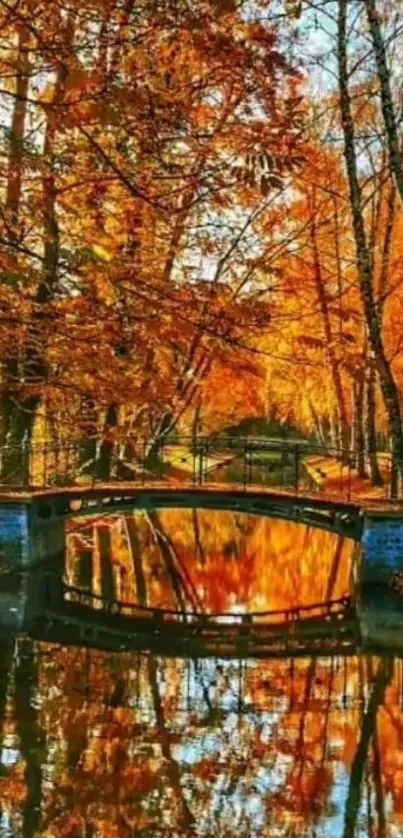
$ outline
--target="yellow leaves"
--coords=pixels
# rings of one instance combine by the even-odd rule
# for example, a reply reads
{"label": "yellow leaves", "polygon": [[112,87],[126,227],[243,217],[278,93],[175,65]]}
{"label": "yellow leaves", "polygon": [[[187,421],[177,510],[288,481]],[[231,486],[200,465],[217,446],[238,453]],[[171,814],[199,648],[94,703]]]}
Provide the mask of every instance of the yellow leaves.
{"label": "yellow leaves", "polygon": [[100,259],[105,262],[110,262],[113,256],[110,250],[108,250],[104,247],[99,244],[95,244],[92,248],[93,253]]}
{"label": "yellow leaves", "polygon": [[[277,158],[285,158],[295,131],[288,116],[299,90],[289,78],[271,26],[246,20],[238,0],[208,0],[200,5],[193,1],[174,16],[169,6],[146,2],[128,13],[121,4],[90,1],[70,6],[74,27],[66,26],[66,16],[42,6],[34,19],[38,34],[32,83],[38,86],[39,107],[29,106],[17,170],[22,182],[18,222],[10,228],[22,254],[17,264],[4,265],[1,298],[15,296],[16,308],[8,308],[12,322],[1,326],[0,346],[9,346],[18,334],[21,369],[28,344],[32,340],[30,310],[24,295],[28,288],[33,297],[48,275],[42,257],[53,260],[52,292],[41,339],[47,379],[37,385],[53,418],[63,414],[78,435],[76,417],[83,392],[96,400],[98,409],[116,399],[141,419],[141,427],[149,430],[167,408],[189,421],[195,395],[203,388],[207,426],[214,427],[263,408],[263,389],[250,369],[237,370],[241,341],[255,348],[257,331],[270,328],[265,309],[251,311],[247,303],[248,281],[241,301],[233,302],[238,285],[257,268],[248,257],[265,245],[266,232],[250,224],[251,239],[237,236],[249,212],[257,208],[263,193],[281,188],[282,178],[276,168]],[[252,165],[246,182],[234,179],[231,164],[252,153],[265,163],[254,184]],[[192,378],[184,375],[191,347],[207,356]],[[210,377],[211,390],[202,384],[217,359],[223,374]],[[205,282],[220,264],[223,268],[219,283]],[[268,119],[266,110],[269,99],[275,104],[277,89],[282,93]],[[278,78],[267,80],[267,65],[274,67]],[[44,154],[41,132],[46,133],[48,153]],[[12,49],[16,68],[21,57]],[[54,44],[53,59],[45,45]],[[4,145],[5,163],[10,149]],[[235,395],[229,403],[225,391]]]}

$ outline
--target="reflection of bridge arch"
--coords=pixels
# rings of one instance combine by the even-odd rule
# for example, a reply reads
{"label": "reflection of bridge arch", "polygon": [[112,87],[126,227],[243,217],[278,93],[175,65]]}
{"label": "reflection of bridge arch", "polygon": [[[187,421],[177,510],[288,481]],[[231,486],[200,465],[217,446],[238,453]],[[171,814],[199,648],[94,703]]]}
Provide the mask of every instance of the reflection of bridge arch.
{"label": "reflection of bridge arch", "polygon": [[31,583],[35,591],[31,595],[32,606],[30,612],[29,629],[37,638],[82,646],[86,645],[115,650],[132,649],[153,651],[165,655],[201,657],[208,656],[231,657],[272,657],[352,653],[356,639],[356,621],[354,605],[349,597],[295,608],[246,614],[220,613],[203,613],[146,607],[127,602],[110,602],[99,596],[66,584],[54,572],[36,573]]}
{"label": "reflection of bridge arch", "polygon": [[120,487],[104,489],[99,488],[85,489],[77,487],[68,491],[64,490],[36,494],[32,506],[31,513],[33,521],[43,522],[73,516],[128,509],[139,509],[172,508],[225,510],[255,515],[280,518],[305,524],[309,526],[334,532],[344,536],[359,539],[362,532],[362,515],[359,507],[354,504],[282,493],[254,492],[200,488],[190,489],[161,488],[157,490],[142,489],[138,487],[130,489]]}

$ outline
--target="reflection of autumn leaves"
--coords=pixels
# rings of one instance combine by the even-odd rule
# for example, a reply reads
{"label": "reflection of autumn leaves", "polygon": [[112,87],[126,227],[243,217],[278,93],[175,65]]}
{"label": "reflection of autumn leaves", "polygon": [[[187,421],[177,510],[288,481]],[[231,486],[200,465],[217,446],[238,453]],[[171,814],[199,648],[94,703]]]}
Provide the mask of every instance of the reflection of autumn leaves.
{"label": "reflection of autumn leaves", "polygon": [[110,561],[112,565],[116,598],[146,603],[159,607],[214,611],[247,610],[262,611],[288,608],[339,597],[348,594],[353,543],[329,532],[317,530],[293,522],[224,511],[162,510],[148,514],[130,513],[81,522],[73,521],[68,524],[66,566],[68,579],[73,584],[80,561],[80,550],[92,548],[93,592],[100,593],[102,589],[100,535],[109,525]]}
{"label": "reflection of autumn leaves", "polygon": [[[391,824],[401,819],[403,716],[400,699],[401,663],[396,664],[394,677],[379,711],[373,701],[383,662],[363,658],[289,661],[233,662],[162,660],[126,653],[121,656],[41,645],[37,672],[38,686],[33,693],[39,701],[35,724],[44,742],[40,834],[48,838],[76,838],[89,824],[98,838],[132,838],[134,834],[195,836],[232,835],[248,838],[252,835],[292,834],[310,836],[313,828],[322,836],[333,805],[332,790],[339,774],[360,770],[359,744],[365,735],[369,742],[363,776],[370,789],[376,790],[375,751],[371,710],[374,706],[381,763],[381,789],[391,811]],[[23,811],[27,798],[22,759],[0,781],[3,805],[14,812]],[[264,814],[260,833],[252,824],[252,798]],[[20,731],[20,720],[12,721],[17,709],[10,698],[8,730]],[[121,704],[113,705],[119,683]],[[240,807],[240,821],[235,814],[236,806]]]}
{"label": "reflection of autumn leaves", "polygon": [[393,801],[393,810],[400,823],[403,822],[403,716],[401,692],[401,684],[396,679],[390,686],[387,691],[384,704],[378,712],[376,730],[381,758],[382,780],[385,792],[391,794]]}
{"label": "reflection of autumn leaves", "polygon": [[204,553],[204,563],[197,562],[192,514],[182,511],[164,510],[160,515],[164,528],[168,531],[177,551],[183,558],[198,589],[203,592],[206,610],[229,610],[237,605],[253,610],[270,610],[323,601],[328,593],[328,585],[337,551],[341,553],[331,594],[332,599],[348,593],[352,542],[340,543],[334,534],[320,530],[312,531],[308,527],[287,521],[249,516],[228,512],[198,511],[199,531]]}
{"label": "reflection of autumn leaves", "polygon": [[[162,662],[128,654],[122,656],[42,646],[38,685],[41,707],[37,714],[37,728],[45,734],[49,743],[44,758],[44,776],[51,779],[42,785],[41,832],[47,838],[76,838],[89,824],[99,838],[132,838],[133,834],[193,836],[236,835],[247,838],[252,834],[270,836],[274,824],[278,834],[310,835],[315,823],[318,834],[324,834],[333,785],[341,766],[349,775],[361,735],[362,711],[360,698],[362,691],[368,701],[374,690],[371,679],[379,672],[376,660],[371,667],[357,661],[307,660],[249,663],[240,670],[238,663],[199,662],[197,666],[176,660]],[[392,795],[393,819],[399,818],[401,728],[399,672],[396,668],[395,680],[386,693],[385,707],[377,713],[384,793]],[[4,796],[5,806],[24,809],[20,769],[9,773],[7,790],[18,780],[15,797]],[[253,832],[247,803],[251,796],[261,801],[265,820],[260,832]],[[243,684],[239,714],[222,710],[237,681]],[[110,706],[119,681],[124,682],[123,706]],[[375,783],[373,754],[370,747],[368,758],[369,783]],[[242,821],[237,820],[230,803],[241,805]],[[193,755],[190,762],[183,758],[184,751]],[[353,706],[344,707],[348,697]],[[168,820],[161,824],[163,812]],[[265,728],[270,718],[270,732]]]}
{"label": "reflection of autumn leaves", "polygon": [[27,796],[27,790],[24,778],[24,770],[25,770],[23,762],[19,762],[8,772],[7,776],[0,777],[0,799],[3,803],[7,802],[16,805],[18,805],[25,801]]}

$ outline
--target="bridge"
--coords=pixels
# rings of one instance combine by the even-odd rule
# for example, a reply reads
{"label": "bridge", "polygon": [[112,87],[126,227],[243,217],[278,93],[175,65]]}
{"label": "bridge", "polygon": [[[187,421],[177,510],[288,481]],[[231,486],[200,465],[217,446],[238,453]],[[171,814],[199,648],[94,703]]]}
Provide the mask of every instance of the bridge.
{"label": "bridge", "polygon": [[0,452],[0,458],[17,464],[16,471],[2,472],[0,478],[0,540],[3,520],[13,515],[13,507],[26,520],[22,528],[26,532],[32,525],[39,526],[46,521],[53,524],[65,518],[126,508],[175,507],[230,510],[291,520],[360,540],[366,528],[376,530],[366,542],[367,553],[377,565],[371,576],[379,575],[379,556],[383,565],[388,565],[389,543],[386,548],[383,537],[386,528],[388,541],[400,551],[394,558],[394,570],[403,568],[403,533],[402,508],[398,502],[389,502],[389,472],[385,473],[385,486],[375,492],[368,483],[358,486],[354,469],[355,452],[330,449],[301,440],[286,441],[265,439],[192,437],[188,438],[166,439],[159,449],[157,458],[152,469],[148,459],[149,443],[145,440],[131,442],[131,469],[126,448],[120,456],[114,454],[109,462],[107,479],[100,474],[96,458],[83,464],[80,443],[32,445],[20,452]]}
{"label": "bridge", "polygon": [[365,649],[367,653],[403,655],[403,601],[384,589],[366,588],[357,598],[352,596],[277,610],[242,613],[225,612],[217,613],[141,606],[137,603],[108,598],[64,582],[61,564],[56,565],[52,562],[40,562],[35,568],[9,572],[8,592],[0,594],[0,633],[23,633],[37,640],[65,645],[101,649],[115,652],[126,651],[149,652],[165,657],[200,658],[259,659],[313,657],[352,656]]}
{"label": "bridge", "polygon": [[251,488],[247,491],[233,488],[210,485],[202,487],[175,487],[163,485],[147,487],[125,484],[108,484],[88,488],[74,487],[31,492],[25,499],[30,508],[31,521],[42,522],[86,515],[136,509],[173,508],[226,510],[261,516],[280,518],[335,532],[346,537],[360,539],[362,531],[362,513],[359,504],[316,496],[295,496],[291,493],[275,491],[265,491],[258,488]]}
{"label": "bridge", "polygon": [[89,488],[97,485],[144,486],[161,483],[175,487],[215,485],[246,490],[251,487],[275,491],[285,491],[294,495],[324,495],[336,501],[367,501],[374,505],[387,502],[391,498],[392,466],[389,454],[379,453],[378,457],[384,485],[376,489],[370,485],[369,478],[359,478],[357,470],[357,451],[340,449],[300,439],[279,439],[225,436],[208,437],[199,435],[188,437],[165,437],[156,444],[155,440],[134,437],[124,443],[105,443],[102,439],[78,440],[22,444],[18,447],[7,445],[0,450],[0,493],[4,498],[10,493],[78,486]]}
{"label": "bridge", "polygon": [[[368,536],[369,513],[364,500],[312,490],[307,463],[313,456],[312,446],[297,444],[260,443],[238,440],[221,451],[208,443],[196,444],[186,452],[172,444],[165,451],[165,466],[160,475],[138,474],[130,481],[125,473],[103,482],[94,475],[85,485],[76,482],[71,472],[65,473],[64,485],[57,485],[52,450],[44,448],[44,473],[34,480],[0,486],[0,530],[13,531],[14,543],[20,542],[22,563],[26,568],[60,554],[64,544],[63,527],[67,519],[125,511],[171,508],[224,510],[282,519],[333,532],[342,537],[364,542],[367,552],[363,564],[362,581],[368,568],[373,570],[372,577],[381,578],[384,567],[389,572],[390,545],[384,546],[384,511],[370,532],[375,548]],[[359,634],[356,608],[351,601],[337,601],[281,613],[238,615],[223,614],[211,615],[143,609],[132,603],[110,603],[73,587],[52,594],[50,600],[39,604],[31,586],[30,603],[24,614],[30,629],[38,638],[111,648],[147,648],[165,654],[251,656],[346,653],[355,648]],[[242,457],[242,482],[211,482],[211,474]],[[189,463],[189,450],[194,458],[188,478],[172,479],[172,463],[177,467],[175,455]],[[403,555],[393,522],[391,540],[394,551],[393,571],[403,565]],[[271,477],[259,485],[249,482],[256,477],[259,468],[264,478]],[[278,487],[279,473],[285,475],[283,486]],[[68,451],[69,462],[74,461],[75,452]],[[39,539],[45,547],[42,555],[38,549]],[[346,466],[352,475],[351,458]]]}
{"label": "bridge", "polygon": [[141,650],[174,657],[252,657],[256,658],[332,654],[345,654],[352,651],[357,640],[357,623],[355,605],[350,597],[288,609],[236,614],[229,612],[211,613],[165,609],[142,606],[137,603],[113,600],[65,583],[60,573],[42,565],[27,575],[25,612],[21,628],[37,639],[47,641],[119,651],[126,650]]}

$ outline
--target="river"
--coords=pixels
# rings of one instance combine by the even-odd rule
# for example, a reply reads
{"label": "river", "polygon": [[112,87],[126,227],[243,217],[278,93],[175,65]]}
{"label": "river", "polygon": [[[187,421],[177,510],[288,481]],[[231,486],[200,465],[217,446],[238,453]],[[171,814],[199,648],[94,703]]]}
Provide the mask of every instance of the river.
{"label": "river", "polygon": [[[307,651],[286,642],[260,657],[234,651],[222,656],[169,653],[169,643],[161,630],[161,650],[142,648],[97,648],[88,640],[81,647],[76,638],[48,641],[26,624],[17,631],[7,630],[5,619],[0,648],[0,838],[80,838],[128,838],[134,836],[272,838],[362,838],[403,836],[403,666],[400,656],[363,649],[359,641],[340,642],[332,627],[332,647],[321,641]],[[87,607],[108,618],[113,602],[130,602],[151,610],[190,614],[224,614],[235,622],[247,614],[282,612],[305,607],[349,596],[357,545],[339,534],[288,521],[231,512],[161,509],[72,518],[63,523],[63,562],[58,548],[50,563],[64,577],[66,610],[74,608],[74,589],[85,591]],[[18,600],[31,589],[3,574],[0,598],[4,614],[10,606],[14,586]],[[299,633],[300,618],[289,631]],[[132,619],[128,610],[119,619]]]}

